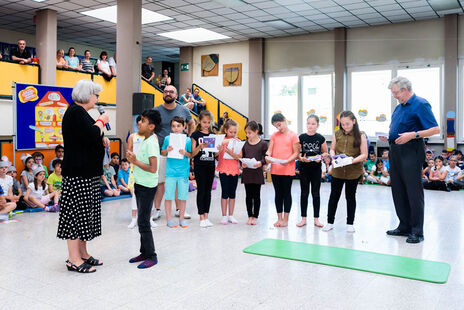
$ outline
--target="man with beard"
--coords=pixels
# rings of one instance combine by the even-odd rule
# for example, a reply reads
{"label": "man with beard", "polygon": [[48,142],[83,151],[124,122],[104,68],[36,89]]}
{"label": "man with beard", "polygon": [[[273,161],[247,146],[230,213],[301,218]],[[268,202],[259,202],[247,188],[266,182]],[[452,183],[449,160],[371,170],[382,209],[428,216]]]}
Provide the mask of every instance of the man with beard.
{"label": "man with beard", "polygon": [[[160,147],[163,145],[164,139],[167,136],[171,133],[171,121],[174,116],[178,116],[184,119],[187,124],[187,134],[189,137],[194,130],[194,121],[188,108],[182,105],[178,105],[175,101],[178,95],[175,87],[171,85],[167,85],[164,89],[163,97],[164,101],[164,104],[153,108],[161,113],[162,122],[157,131],[158,140]],[[164,196],[165,188],[166,156],[160,156],[160,160],[158,170],[159,179],[158,186],[154,201],[155,208],[155,212],[153,216],[153,220],[159,219],[160,215],[161,202]],[[189,219],[190,215],[185,212],[184,218]],[[178,210],[176,210],[176,216],[178,216]]]}

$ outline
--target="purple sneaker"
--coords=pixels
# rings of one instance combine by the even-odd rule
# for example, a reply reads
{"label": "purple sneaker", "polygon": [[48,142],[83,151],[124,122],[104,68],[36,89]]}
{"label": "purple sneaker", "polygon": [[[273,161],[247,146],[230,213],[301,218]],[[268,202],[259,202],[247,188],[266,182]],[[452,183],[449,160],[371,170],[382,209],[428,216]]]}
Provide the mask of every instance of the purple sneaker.
{"label": "purple sneaker", "polygon": [[57,212],[58,210],[57,211],[57,206],[55,205],[51,205],[53,206],[50,206],[46,208],[46,211],[51,212]]}
{"label": "purple sneaker", "polygon": [[56,209],[56,212],[59,212],[60,210],[59,204],[56,204],[54,205]]}
{"label": "purple sneaker", "polygon": [[152,259],[148,259],[148,260],[143,261],[143,263],[139,264],[136,268],[143,269],[149,268],[154,266],[158,263],[157,259],[153,260]]}
{"label": "purple sneaker", "polygon": [[131,258],[129,261],[129,263],[135,263],[140,262],[145,260],[145,258],[143,258],[140,254],[139,256]]}

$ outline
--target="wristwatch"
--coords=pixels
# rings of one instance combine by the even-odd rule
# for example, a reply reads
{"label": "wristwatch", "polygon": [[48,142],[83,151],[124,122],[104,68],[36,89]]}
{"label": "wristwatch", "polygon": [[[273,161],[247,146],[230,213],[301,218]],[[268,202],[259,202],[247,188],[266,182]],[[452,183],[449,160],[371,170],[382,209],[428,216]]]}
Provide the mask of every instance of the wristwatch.
{"label": "wristwatch", "polygon": [[419,139],[420,137],[420,136],[419,132],[415,132],[415,139]]}

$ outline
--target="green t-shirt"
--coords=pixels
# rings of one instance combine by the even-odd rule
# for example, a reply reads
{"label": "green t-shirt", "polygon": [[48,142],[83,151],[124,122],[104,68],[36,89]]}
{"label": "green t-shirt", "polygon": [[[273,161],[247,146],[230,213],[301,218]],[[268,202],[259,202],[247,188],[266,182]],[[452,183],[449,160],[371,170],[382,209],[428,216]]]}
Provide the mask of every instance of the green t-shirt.
{"label": "green t-shirt", "polygon": [[[138,160],[146,164],[150,164],[149,159],[151,157],[157,157],[158,166],[159,168],[159,164],[160,152],[159,147],[158,140],[156,135],[153,135],[148,138],[144,140],[140,143],[136,157]],[[158,168],[155,174],[142,169],[136,165],[134,165],[134,175],[135,183],[143,186],[153,188],[158,185]]]}
{"label": "green t-shirt", "polygon": [[45,172],[45,178],[48,178],[49,176],[47,168],[45,165],[42,165],[43,168]]}
{"label": "green t-shirt", "polygon": [[57,176],[54,171],[53,174],[52,172],[48,178],[47,183],[47,184],[52,185],[52,189],[55,191],[61,191],[62,183],[62,176]]}
{"label": "green t-shirt", "polygon": [[368,172],[372,171],[372,167],[375,166],[376,161],[366,160],[368,161],[364,162],[364,166],[367,172],[368,170]]}
{"label": "green t-shirt", "polygon": [[[114,169],[110,164],[109,168],[107,168],[103,167],[103,175],[105,176],[107,181],[110,186],[112,185],[111,178],[113,176],[116,174]],[[100,179],[101,185],[102,187],[106,187],[106,185],[103,179],[102,178]]]}

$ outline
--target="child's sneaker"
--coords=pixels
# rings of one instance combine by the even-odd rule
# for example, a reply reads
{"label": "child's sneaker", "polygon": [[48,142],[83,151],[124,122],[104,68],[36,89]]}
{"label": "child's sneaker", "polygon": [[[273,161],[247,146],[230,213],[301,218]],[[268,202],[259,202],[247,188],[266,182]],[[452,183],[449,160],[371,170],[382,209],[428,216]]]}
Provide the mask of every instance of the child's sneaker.
{"label": "child's sneaker", "polygon": [[215,225],[213,223],[208,220],[210,219],[207,219],[205,220],[207,227],[211,227]]}
{"label": "child's sneaker", "polygon": [[348,223],[347,228],[347,232],[350,233],[354,233],[355,231],[355,229],[353,225],[349,225]]}
{"label": "child's sneaker", "polygon": [[238,224],[238,222],[233,216],[229,216],[228,219],[229,222],[233,224]]}
{"label": "child's sneaker", "polygon": [[157,209],[155,209],[155,211],[153,215],[153,220],[156,220],[160,218],[161,214],[161,210]]}
{"label": "child's sneaker", "polygon": [[59,204],[55,204],[54,206],[56,210],[56,212],[59,212],[60,209]]}
{"label": "child's sneaker", "polygon": [[329,224],[329,223],[325,225],[322,229],[322,230],[327,232],[328,231],[332,230],[333,228],[333,224]]}
{"label": "child's sneaker", "polygon": [[137,225],[137,221],[134,217],[131,222],[128,226],[129,229],[132,229],[136,227]]}
{"label": "child's sneaker", "polygon": [[179,220],[179,226],[183,228],[187,228],[188,227],[187,222],[187,221],[183,219],[184,220]]}
{"label": "child's sneaker", "polygon": [[200,223],[200,227],[204,228],[208,227],[207,222],[206,224],[206,220],[201,220]]}
{"label": "child's sneaker", "polygon": [[167,226],[171,228],[177,228],[177,226],[174,220],[172,219],[171,219],[167,221]]}
{"label": "child's sneaker", "polygon": [[159,226],[153,221],[155,220],[150,220],[150,224],[151,228],[155,228]]}
{"label": "child's sneaker", "polygon": [[186,212],[188,211],[185,211],[184,214],[184,219],[191,219],[191,215]]}
{"label": "child's sneaker", "polygon": [[223,225],[227,225],[228,223],[228,217],[227,216],[223,216],[221,222],[219,222]]}

